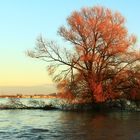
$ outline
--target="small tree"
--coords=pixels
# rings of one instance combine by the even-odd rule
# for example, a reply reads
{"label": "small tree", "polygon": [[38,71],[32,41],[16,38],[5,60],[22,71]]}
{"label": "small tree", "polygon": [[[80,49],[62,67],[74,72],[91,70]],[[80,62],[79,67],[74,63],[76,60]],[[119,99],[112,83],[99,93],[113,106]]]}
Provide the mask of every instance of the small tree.
{"label": "small tree", "polygon": [[44,61],[48,62],[48,70],[49,74],[53,76],[54,81],[58,82],[58,86],[61,91],[62,95],[71,98],[75,97],[86,101],[99,102],[103,102],[109,99],[121,97],[128,96],[133,92],[133,93],[140,89],[140,54],[134,50],[133,46],[135,45],[136,41],[136,37],[133,35],[129,36],[126,28],[124,24],[124,19],[119,12],[115,12],[115,13],[108,9],[103,7],[94,7],[90,8],[83,8],[80,12],[75,11],[67,19],[68,26],[62,26],[58,31],[59,35],[63,37],[67,41],[71,42],[72,49],[60,48],[55,42],[51,41],[46,41],[41,37],[37,39],[37,46],[33,51],[29,51],[28,54],[31,57],[40,59]]}

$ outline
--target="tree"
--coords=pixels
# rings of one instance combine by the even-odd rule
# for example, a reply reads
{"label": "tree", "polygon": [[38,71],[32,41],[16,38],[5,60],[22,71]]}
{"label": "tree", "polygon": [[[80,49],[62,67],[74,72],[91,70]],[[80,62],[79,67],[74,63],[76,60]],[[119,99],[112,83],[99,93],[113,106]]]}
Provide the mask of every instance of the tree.
{"label": "tree", "polygon": [[62,37],[67,41],[71,43],[72,49],[65,48],[59,47],[55,42],[51,41],[47,41],[41,37],[37,39],[37,44],[36,48],[32,51],[28,51],[28,55],[31,57],[40,59],[48,63],[48,68],[49,74],[53,76],[54,81],[58,82],[58,86],[61,91],[62,95],[68,98],[76,98],[80,100],[94,102],[103,102],[109,99],[117,98],[122,97],[127,97],[136,92],[140,87],[140,54],[134,48],[136,41],[136,37],[133,35],[129,35],[126,28],[124,24],[124,19],[119,12],[113,12],[107,8],[101,7],[93,7],[91,8],[84,8],[79,11],[74,11],[67,19],[68,26],[63,26],[59,28],[58,33]]}

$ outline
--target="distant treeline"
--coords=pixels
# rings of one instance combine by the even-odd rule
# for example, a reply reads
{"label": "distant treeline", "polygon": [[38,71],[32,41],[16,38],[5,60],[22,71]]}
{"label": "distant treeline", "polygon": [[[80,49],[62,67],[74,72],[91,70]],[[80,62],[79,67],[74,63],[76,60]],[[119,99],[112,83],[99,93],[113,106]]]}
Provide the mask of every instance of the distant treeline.
{"label": "distant treeline", "polygon": [[56,97],[56,93],[51,93],[53,94],[43,95],[44,94],[35,95],[37,94],[33,95],[24,95],[20,94],[14,95],[0,95],[0,98],[52,98]]}

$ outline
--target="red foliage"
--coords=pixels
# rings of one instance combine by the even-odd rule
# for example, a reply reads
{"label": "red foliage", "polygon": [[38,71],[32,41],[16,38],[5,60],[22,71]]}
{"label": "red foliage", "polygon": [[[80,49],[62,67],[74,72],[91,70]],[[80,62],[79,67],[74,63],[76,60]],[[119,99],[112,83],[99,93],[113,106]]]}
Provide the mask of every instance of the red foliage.
{"label": "red foliage", "polygon": [[[137,38],[133,35],[128,38],[128,33],[124,25],[124,19],[118,11],[114,13],[110,10],[102,7],[94,7],[92,8],[84,8],[79,12],[74,11],[68,19],[68,23],[71,27],[67,29],[64,27],[60,28],[60,35],[73,44],[76,50],[77,56],[74,56],[73,61],[73,65],[77,66],[79,77],[87,82],[87,86],[89,86],[89,91],[92,95],[93,100],[97,102],[103,102],[108,99],[118,98],[122,96],[127,90],[127,88],[132,86],[129,77],[135,76],[132,69],[133,63],[140,59],[140,55],[138,56],[134,50],[130,48],[135,44]],[[78,83],[78,79],[76,82]],[[134,99],[134,92],[133,97]]]}
{"label": "red foliage", "polygon": [[[50,74],[57,70],[54,62],[58,63],[58,67],[66,65],[68,68],[67,70],[63,70],[60,73],[61,76],[63,71],[65,73],[62,79],[66,79],[57,85],[61,93],[60,97],[65,98],[73,98],[74,93],[79,99],[79,93],[83,99],[90,99],[95,102],[103,102],[107,100],[121,97],[125,95],[131,96],[133,99],[136,98],[136,91],[138,92],[140,88],[140,54],[135,51],[133,47],[136,42],[136,37],[133,35],[129,35],[127,30],[124,24],[125,22],[124,18],[121,14],[117,12],[113,12],[105,7],[96,7],[88,8],[84,8],[80,11],[75,11],[68,17],[67,21],[69,26],[68,27],[62,26],[58,31],[61,36],[66,40],[72,43],[73,49],[72,54],[67,51],[60,53],[59,49],[52,43],[51,45],[45,46],[47,43],[42,42],[43,45],[38,48],[37,58],[46,58],[45,61],[49,58],[48,62],[52,62],[52,66],[48,69]],[[77,87],[81,90],[73,89],[68,88],[68,83],[72,83],[76,84],[72,88]],[[48,49],[43,49],[46,47]]]}
{"label": "red foliage", "polygon": [[104,102],[106,99],[105,95],[103,93],[102,84],[100,83],[98,84],[94,84],[93,87],[93,95],[95,99],[96,102]]}

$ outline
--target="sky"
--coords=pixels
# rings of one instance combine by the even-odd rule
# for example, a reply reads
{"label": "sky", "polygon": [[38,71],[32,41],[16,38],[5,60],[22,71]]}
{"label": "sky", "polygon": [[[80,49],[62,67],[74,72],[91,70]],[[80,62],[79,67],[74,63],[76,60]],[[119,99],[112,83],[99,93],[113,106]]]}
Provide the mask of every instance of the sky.
{"label": "sky", "polygon": [[48,84],[52,83],[51,79],[48,75],[46,69],[46,63],[36,60],[30,58],[26,56],[25,52],[35,47],[36,38],[40,35],[50,40],[55,40],[62,43],[62,39],[58,36],[57,31],[60,26],[66,24],[66,18],[75,10],[79,10],[83,7],[90,7],[100,5],[111,9],[114,11],[119,11],[126,19],[126,26],[128,29],[129,33],[132,33],[136,35],[138,39],[137,45],[138,49],[140,45],[140,17],[139,19],[140,7],[139,9],[140,1],[138,0],[128,0],[124,1],[120,0],[76,0],[58,0],[60,1],[54,0],[0,0],[0,86],[31,86]]}

